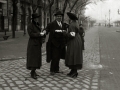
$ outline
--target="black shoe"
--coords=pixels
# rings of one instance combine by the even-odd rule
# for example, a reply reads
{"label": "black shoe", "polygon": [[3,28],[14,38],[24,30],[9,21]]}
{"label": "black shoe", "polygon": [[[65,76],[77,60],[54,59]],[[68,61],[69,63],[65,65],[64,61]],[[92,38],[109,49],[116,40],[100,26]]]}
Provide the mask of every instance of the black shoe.
{"label": "black shoe", "polygon": [[70,77],[75,78],[77,78],[78,74],[79,73],[74,73],[70,75]]}
{"label": "black shoe", "polygon": [[37,79],[37,77],[34,71],[31,71],[31,76],[33,79]]}
{"label": "black shoe", "polygon": [[73,75],[72,74],[72,72],[70,72],[66,75],[69,76]]}
{"label": "black shoe", "polygon": [[50,75],[55,75],[55,72],[50,72]]}
{"label": "black shoe", "polygon": [[71,69],[71,70],[67,75],[67,76],[71,76],[74,72],[73,73],[73,69]]}
{"label": "black shoe", "polygon": [[35,75],[38,76],[40,76],[36,73],[35,71]]}
{"label": "black shoe", "polygon": [[37,79],[37,76],[36,75],[32,75],[30,76],[34,79]]}

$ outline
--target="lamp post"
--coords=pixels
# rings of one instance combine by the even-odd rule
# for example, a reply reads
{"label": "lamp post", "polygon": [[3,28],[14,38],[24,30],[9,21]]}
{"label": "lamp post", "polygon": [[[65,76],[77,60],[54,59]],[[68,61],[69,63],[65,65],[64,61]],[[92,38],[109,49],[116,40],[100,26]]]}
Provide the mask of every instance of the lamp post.
{"label": "lamp post", "polygon": [[110,8],[109,10],[109,28],[110,26]]}
{"label": "lamp post", "polygon": [[[118,15],[120,15],[120,12],[118,8]],[[120,32],[120,30],[117,30],[117,32]]]}
{"label": "lamp post", "polygon": [[106,14],[105,16],[105,28],[106,26]]}
{"label": "lamp post", "polygon": [[118,8],[118,15],[120,15],[120,12]]}
{"label": "lamp post", "polygon": [[118,8],[118,13],[120,16],[120,12]]}

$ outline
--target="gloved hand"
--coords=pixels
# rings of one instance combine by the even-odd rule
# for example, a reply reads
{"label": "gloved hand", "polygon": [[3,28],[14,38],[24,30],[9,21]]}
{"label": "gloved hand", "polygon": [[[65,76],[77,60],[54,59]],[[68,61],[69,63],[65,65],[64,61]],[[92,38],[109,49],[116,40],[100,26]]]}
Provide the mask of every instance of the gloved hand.
{"label": "gloved hand", "polygon": [[70,32],[71,36],[75,36],[75,32]]}

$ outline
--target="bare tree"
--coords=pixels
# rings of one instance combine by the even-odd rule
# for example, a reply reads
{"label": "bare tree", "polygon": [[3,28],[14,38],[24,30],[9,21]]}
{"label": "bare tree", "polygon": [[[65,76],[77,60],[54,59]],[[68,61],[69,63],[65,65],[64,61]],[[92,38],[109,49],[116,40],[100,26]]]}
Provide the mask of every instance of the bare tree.
{"label": "bare tree", "polygon": [[[57,10],[61,10],[60,9],[63,11],[63,15],[67,9],[69,11],[72,12],[73,11],[77,14],[81,13],[82,10],[85,10],[85,6],[89,4],[89,3],[93,3],[93,1],[93,0],[51,0],[47,0],[48,5],[46,6],[45,7],[44,12],[48,11],[46,10],[49,9],[50,23],[52,20],[52,13]],[[59,5],[61,2],[62,4],[61,8],[59,8]],[[98,0],[96,0],[94,0],[94,1],[98,2],[98,1]],[[106,1],[104,0],[100,0],[99,1],[102,1]],[[64,15],[63,17],[63,22],[64,20]]]}
{"label": "bare tree", "polygon": [[29,0],[32,7],[32,12],[35,13],[38,7],[40,2],[39,1],[41,0]]}
{"label": "bare tree", "polygon": [[76,0],[73,5],[71,9],[70,8],[70,13],[74,7],[79,0]]}
{"label": "bare tree", "polygon": [[54,0],[48,0],[49,6],[49,10],[50,20],[51,23],[52,19],[52,13],[51,10],[52,12],[52,7],[54,3]]}
{"label": "bare tree", "polygon": [[18,0],[12,0],[13,10],[12,25],[12,38],[15,38],[15,34],[17,22],[17,6]]}
{"label": "bare tree", "polygon": [[24,1],[21,7],[23,11],[23,17],[22,15],[23,18],[22,23],[24,32],[23,35],[24,37],[26,34],[26,28],[25,30],[26,22],[26,0],[24,0]]}
{"label": "bare tree", "polygon": [[[76,6],[75,9],[75,13],[77,13],[81,14],[81,12],[81,11],[85,9],[85,6],[91,3],[89,0],[80,1],[82,0],[80,0]],[[78,12],[79,10],[80,12]]]}
{"label": "bare tree", "polygon": [[[63,15],[65,15],[64,14],[67,7],[68,1],[70,0],[65,0],[63,8]],[[63,16],[63,19],[62,21],[64,22],[64,16]]]}

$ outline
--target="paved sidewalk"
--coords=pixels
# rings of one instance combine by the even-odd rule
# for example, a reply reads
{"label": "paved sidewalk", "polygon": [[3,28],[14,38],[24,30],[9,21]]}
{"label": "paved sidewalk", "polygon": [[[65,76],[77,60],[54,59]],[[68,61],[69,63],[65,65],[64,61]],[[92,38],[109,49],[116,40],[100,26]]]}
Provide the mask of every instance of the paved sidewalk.
{"label": "paved sidewalk", "polygon": [[79,71],[79,73],[78,77],[74,79],[74,78],[67,77],[66,75],[69,71],[69,70],[64,64],[64,60],[61,60],[60,65],[61,68],[60,69],[65,73],[61,74],[56,74],[55,76],[51,76],[49,73],[49,69],[50,65],[49,63],[46,63],[46,57],[47,56],[43,55],[42,60],[43,60],[43,64],[40,70],[37,70],[37,72],[40,76],[37,81],[31,78],[30,77],[29,71],[26,69],[26,61],[25,59],[21,59],[4,61],[0,61],[0,90],[101,90],[99,89],[100,81],[100,73],[101,65],[99,64],[100,60],[99,51],[99,35],[97,27],[94,28],[92,28],[86,32],[85,41],[85,48],[86,50],[84,52],[84,64],[83,69]]}
{"label": "paved sidewalk", "polygon": [[[23,36],[23,31],[16,31],[15,34],[16,32],[16,36],[17,37],[13,38],[12,37],[12,32],[7,32],[7,35],[11,35],[8,39],[9,40],[3,40],[3,38],[0,38],[0,60],[11,60],[21,58],[25,58],[26,56],[27,46],[29,37],[27,33],[25,34],[27,35]],[[42,52],[45,53],[45,44],[47,43],[44,43],[42,47]],[[0,36],[3,36],[4,34],[4,32],[0,32]]]}

